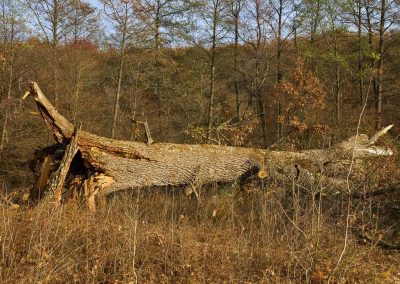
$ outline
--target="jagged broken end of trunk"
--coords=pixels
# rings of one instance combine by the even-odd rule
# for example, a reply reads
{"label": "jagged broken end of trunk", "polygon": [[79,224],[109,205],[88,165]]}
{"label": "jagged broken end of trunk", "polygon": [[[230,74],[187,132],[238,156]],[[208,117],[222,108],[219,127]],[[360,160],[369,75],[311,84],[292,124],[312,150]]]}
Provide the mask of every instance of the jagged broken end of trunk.
{"label": "jagged broken end of trunk", "polygon": [[73,124],[68,121],[65,117],[61,115],[45,96],[36,82],[31,82],[30,85],[29,92],[28,90],[21,99],[24,100],[31,95],[34,99],[41,115],[52,132],[54,137],[57,142],[61,143],[65,142],[69,142],[74,132],[74,128]]}
{"label": "jagged broken end of trunk", "polygon": [[64,194],[63,188],[78,187],[83,191],[89,202],[89,206],[93,209],[95,204],[94,197],[101,193],[105,194],[113,191],[134,188],[158,186],[180,186],[198,194],[198,188],[205,184],[216,182],[232,182],[238,180],[243,184],[251,177],[278,181],[315,182],[318,171],[323,167],[324,181],[327,186],[340,187],[346,182],[347,168],[346,163],[336,163],[340,161],[375,156],[375,157],[393,155],[393,150],[375,146],[376,141],[393,126],[385,127],[370,138],[363,134],[349,138],[345,141],[325,150],[309,150],[301,152],[282,152],[253,148],[245,148],[211,145],[190,145],[182,144],[129,142],[110,139],[79,130],[55,109],[43,93],[36,82],[31,82],[29,90],[22,99],[32,96],[35,101],[39,111],[57,142],[64,146],[63,157],[56,173],[51,179],[48,168],[48,159],[42,166],[37,187],[39,192],[44,190],[45,181],[50,179],[50,187],[58,202]]}

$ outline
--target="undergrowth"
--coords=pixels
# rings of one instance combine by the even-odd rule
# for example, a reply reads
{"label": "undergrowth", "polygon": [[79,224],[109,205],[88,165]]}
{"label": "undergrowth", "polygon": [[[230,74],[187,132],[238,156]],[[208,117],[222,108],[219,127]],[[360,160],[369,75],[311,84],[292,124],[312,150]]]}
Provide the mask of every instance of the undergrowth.
{"label": "undergrowth", "polygon": [[[19,208],[0,208],[0,283],[307,283],[382,283],[397,283],[400,279],[400,258],[398,252],[382,250],[376,242],[364,240],[354,230],[367,226],[382,238],[386,233],[379,230],[379,221],[384,212],[379,206],[383,201],[364,201],[354,202],[351,219],[352,232],[343,259],[335,271],[336,264],[343,247],[346,199],[336,197],[334,201],[326,197],[312,195],[298,187],[284,188],[272,187],[250,187],[246,191],[211,188],[203,192],[200,201],[188,197],[177,190],[170,189],[155,191],[148,189],[117,194],[109,198],[106,205],[91,214],[82,202],[70,201],[55,211],[50,204],[43,202],[35,206],[26,205]],[[393,223],[392,228],[400,225]]]}

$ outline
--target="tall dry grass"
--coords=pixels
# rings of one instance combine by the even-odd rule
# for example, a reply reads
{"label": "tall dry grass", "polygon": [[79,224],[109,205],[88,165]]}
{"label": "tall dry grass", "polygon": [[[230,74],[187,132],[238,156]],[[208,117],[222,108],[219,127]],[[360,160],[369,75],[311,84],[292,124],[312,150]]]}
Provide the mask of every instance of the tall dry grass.
{"label": "tall dry grass", "polygon": [[[95,213],[89,213],[83,203],[69,202],[57,210],[52,210],[50,204],[41,203],[35,207],[23,206],[14,210],[5,207],[0,209],[0,283],[307,283],[325,283],[329,280],[333,283],[393,283],[400,280],[400,258],[398,253],[384,250],[352,233],[343,258],[334,272],[337,261],[342,250],[347,207],[346,198],[319,197],[313,190],[296,187],[288,188],[252,186],[245,191],[235,189],[219,187],[205,189],[199,202],[188,198],[178,190],[145,190],[122,193],[109,198],[107,204]],[[378,221],[385,210],[379,207],[382,201],[361,201],[352,203],[351,229],[366,225],[379,231]]]}

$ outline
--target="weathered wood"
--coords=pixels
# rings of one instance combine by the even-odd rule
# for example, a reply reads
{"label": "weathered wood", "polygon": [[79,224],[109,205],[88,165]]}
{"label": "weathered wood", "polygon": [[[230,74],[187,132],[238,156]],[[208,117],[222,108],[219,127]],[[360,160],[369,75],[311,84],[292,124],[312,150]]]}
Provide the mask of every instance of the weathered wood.
{"label": "weathered wood", "polygon": [[62,196],[64,183],[68,173],[72,161],[76,154],[78,150],[77,144],[78,138],[78,131],[72,136],[71,141],[67,147],[58,169],[55,175],[52,180],[50,187],[50,192],[52,192],[54,196],[54,200],[56,207],[60,204]]}
{"label": "weathered wood", "polygon": [[60,143],[64,142],[66,138],[68,143],[74,131],[74,127],[67,119],[62,116],[48,100],[44,95],[39,87],[36,82],[32,82],[30,87],[30,91],[25,94],[22,99],[24,99],[31,95],[33,96],[40,113],[47,125],[51,130],[56,140]]}
{"label": "weathered wood", "polygon": [[149,126],[147,122],[148,121],[141,121],[133,119],[131,120],[133,124],[138,124],[143,126],[145,130],[145,134],[147,142],[147,144],[149,144],[150,145],[154,143],[154,140],[152,138]]}
{"label": "weathered wood", "polygon": [[[389,149],[373,146],[379,137],[389,130],[390,126],[379,132],[371,139],[362,134],[351,138],[333,147],[322,150],[310,150],[297,152],[277,151],[272,151],[264,149],[231,147],[215,145],[189,145],[166,143],[149,143],[121,141],[98,136],[85,131],[80,131],[78,136],[74,136],[74,126],[57,111],[46,98],[36,83],[32,82],[29,94],[33,97],[43,118],[59,143],[76,144],[77,149],[81,154],[84,166],[91,174],[87,176],[84,187],[89,187],[87,194],[88,199],[99,192],[105,194],[113,191],[148,186],[178,186],[195,188],[207,183],[218,182],[232,182],[237,180],[244,181],[250,176],[273,179],[279,181],[293,181],[305,184],[313,184],[317,179],[321,181],[328,187],[345,187],[350,162],[354,162],[353,167],[355,173],[364,166],[358,161],[366,157],[391,155],[393,152]],[[64,176],[69,169],[63,165],[63,172]]]}

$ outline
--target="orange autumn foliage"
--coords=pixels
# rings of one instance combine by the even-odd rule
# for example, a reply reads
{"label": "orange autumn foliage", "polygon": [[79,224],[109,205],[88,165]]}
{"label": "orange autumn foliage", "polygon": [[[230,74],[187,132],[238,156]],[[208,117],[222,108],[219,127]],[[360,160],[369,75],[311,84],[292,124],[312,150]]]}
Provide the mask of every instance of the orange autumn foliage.
{"label": "orange autumn foliage", "polygon": [[275,86],[276,93],[279,100],[284,103],[281,115],[278,117],[278,121],[284,128],[288,128],[292,131],[300,132],[300,133],[313,127],[312,122],[315,122],[320,111],[326,109],[326,99],[327,93],[320,79],[311,71],[307,69],[304,59],[297,59],[295,63],[295,68],[292,77],[284,80]]}

